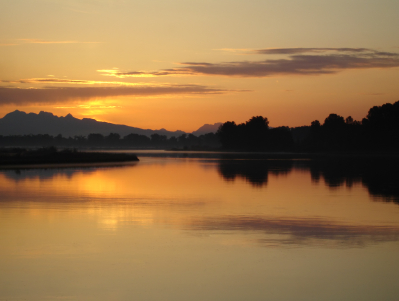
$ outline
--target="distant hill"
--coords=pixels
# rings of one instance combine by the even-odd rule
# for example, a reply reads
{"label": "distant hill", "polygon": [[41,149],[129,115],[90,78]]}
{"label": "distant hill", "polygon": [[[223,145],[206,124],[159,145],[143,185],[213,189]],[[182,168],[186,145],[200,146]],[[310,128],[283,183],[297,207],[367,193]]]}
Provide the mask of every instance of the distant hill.
{"label": "distant hill", "polygon": [[218,129],[223,123],[217,123],[213,124],[205,124],[202,126],[197,130],[191,133],[194,134],[192,135],[198,136],[212,132],[212,133],[216,133],[216,132]]}
{"label": "distant hill", "polygon": [[157,130],[143,129],[122,125],[96,121],[95,119],[86,118],[80,119],[76,118],[69,114],[64,117],[60,117],[56,116],[51,113],[42,111],[38,114],[32,113],[27,113],[17,110],[6,115],[2,118],[0,118],[0,135],[6,136],[11,135],[48,134],[54,136],[60,134],[66,137],[79,135],[86,136],[92,133],[99,133],[104,135],[108,135],[111,133],[119,133],[122,137],[131,133],[149,136],[156,133],[161,135],[165,135],[169,138],[173,136],[177,137],[186,133],[182,131],[168,131],[164,129]]}

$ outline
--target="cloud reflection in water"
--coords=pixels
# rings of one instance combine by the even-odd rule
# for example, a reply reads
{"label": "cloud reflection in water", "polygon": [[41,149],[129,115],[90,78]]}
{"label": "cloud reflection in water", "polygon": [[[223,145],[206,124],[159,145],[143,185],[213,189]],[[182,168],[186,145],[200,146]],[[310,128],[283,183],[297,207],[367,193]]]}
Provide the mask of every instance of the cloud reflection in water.
{"label": "cloud reflection in water", "polygon": [[330,244],[343,247],[347,247],[362,246],[382,242],[399,241],[399,227],[389,226],[343,224],[319,218],[305,218],[301,219],[295,218],[280,218],[260,216],[219,216],[212,218],[192,219],[187,228],[191,230],[216,231],[249,231],[261,233],[266,236],[258,239],[258,242],[270,245],[328,245]]}

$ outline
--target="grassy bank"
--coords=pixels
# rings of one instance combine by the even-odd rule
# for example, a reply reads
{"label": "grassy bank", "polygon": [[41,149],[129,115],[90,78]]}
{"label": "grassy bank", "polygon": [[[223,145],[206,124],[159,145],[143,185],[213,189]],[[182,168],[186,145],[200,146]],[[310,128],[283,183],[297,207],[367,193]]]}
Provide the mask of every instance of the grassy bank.
{"label": "grassy bank", "polygon": [[86,152],[82,152],[75,150],[68,149],[62,150],[58,150],[53,147],[48,147],[35,150],[29,150],[20,148],[6,149],[0,149],[0,166],[9,165],[20,165],[43,164],[48,164],[91,163],[125,162],[128,161],[140,161],[135,154],[116,153]]}

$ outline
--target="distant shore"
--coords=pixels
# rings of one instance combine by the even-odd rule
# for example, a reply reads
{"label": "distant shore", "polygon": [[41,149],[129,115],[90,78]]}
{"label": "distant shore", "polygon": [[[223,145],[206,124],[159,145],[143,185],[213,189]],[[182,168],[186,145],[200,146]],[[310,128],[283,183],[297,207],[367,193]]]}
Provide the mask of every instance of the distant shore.
{"label": "distant shore", "polygon": [[134,154],[122,153],[96,152],[83,152],[72,149],[58,150],[52,147],[30,150],[20,148],[12,148],[8,149],[6,148],[0,149],[0,166],[23,165],[62,164],[110,163],[134,161],[139,161],[138,157]]}

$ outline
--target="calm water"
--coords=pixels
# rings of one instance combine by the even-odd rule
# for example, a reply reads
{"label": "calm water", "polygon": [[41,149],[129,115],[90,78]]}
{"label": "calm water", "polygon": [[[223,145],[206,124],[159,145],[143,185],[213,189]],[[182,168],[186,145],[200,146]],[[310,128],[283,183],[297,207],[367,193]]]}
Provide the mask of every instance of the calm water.
{"label": "calm water", "polygon": [[117,166],[33,169],[17,170],[0,170],[0,300],[290,300],[399,300],[399,199],[397,180],[389,175],[390,166],[379,163],[372,168],[368,160],[359,163],[347,162],[296,160],[262,160],[258,158],[234,160],[221,156],[173,154],[167,157],[147,153],[140,156],[141,162]]}

